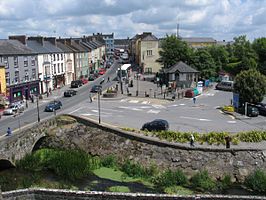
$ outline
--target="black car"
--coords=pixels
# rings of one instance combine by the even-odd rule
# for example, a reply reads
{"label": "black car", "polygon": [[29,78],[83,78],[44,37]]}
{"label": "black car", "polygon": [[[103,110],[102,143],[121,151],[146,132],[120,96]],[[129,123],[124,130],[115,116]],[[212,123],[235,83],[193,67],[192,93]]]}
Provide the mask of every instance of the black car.
{"label": "black car", "polygon": [[100,85],[94,85],[91,89],[90,93],[91,91],[91,93],[95,93],[99,92],[102,88],[102,86]]}
{"label": "black car", "polygon": [[[247,108],[247,116],[252,117],[257,117],[259,115],[259,111],[258,108],[252,105],[248,105]],[[245,107],[243,106],[244,107],[240,107],[238,110],[239,113],[245,115]]]}
{"label": "black car", "polygon": [[45,111],[48,112],[52,112],[61,108],[62,106],[62,105],[61,101],[56,100],[51,102],[45,107]]}
{"label": "black car", "polygon": [[155,131],[168,130],[169,128],[169,123],[165,120],[161,119],[158,119],[154,120],[150,122],[145,123],[142,127],[141,130]]}
{"label": "black car", "polygon": [[66,90],[64,93],[64,97],[71,97],[77,94],[77,91],[75,90]]}
{"label": "black car", "polygon": [[71,88],[77,88],[83,85],[83,84],[82,80],[74,80],[76,81],[72,81],[71,84]]}
{"label": "black car", "polygon": [[258,109],[260,115],[262,115],[266,116],[266,103],[258,103],[254,106]]}

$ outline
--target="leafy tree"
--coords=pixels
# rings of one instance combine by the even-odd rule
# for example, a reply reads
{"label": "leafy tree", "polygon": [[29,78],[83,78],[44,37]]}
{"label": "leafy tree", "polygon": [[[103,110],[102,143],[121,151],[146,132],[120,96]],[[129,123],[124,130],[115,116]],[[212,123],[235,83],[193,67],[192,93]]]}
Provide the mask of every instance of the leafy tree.
{"label": "leafy tree", "polygon": [[216,71],[218,72],[222,69],[225,69],[227,65],[229,62],[229,53],[224,46],[217,46],[213,45],[213,46],[207,48],[208,53],[209,52],[213,59],[215,63],[216,67]]}
{"label": "leafy tree", "polygon": [[252,46],[256,53],[257,53],[258,57],[258,63],[260,72],[264,74],[265,76],[266,74],[266,38],[259,38],[254,40]]}
{"label": "leafy tree", "polygon": [[198,49],[195,53],[195,54],[192,60],[192,64],[196,69],[200,71],[200,76],[203,78],[209,78],[215,76],[216,76],[216,66],[214,61],[212,57],[209,52],[205,49]]}
{"label": "leafy tree", "polygon": [[242,103],[246,102],[253,103],[262,102],[263,98],[266,93],[266,77],[263,75],[258,71],[254,69],[250,69],[250,70],[243,71],[237,75],[235,79],[234,90],[237,94],[238,92],[240,97],[240,102]]}
{"label": "leafy tree", "polygon": [[241,72],[241,71],[246,70],[253,68],[257,68],[257,55],[253,48],[252,47],[251,43],[246,39],[246,36],[240,36],[234,38],[234,42],[232,45],[228,45],[227,48],[228,51],[230,56],[229,61],[229,66],[227,67],[227,71],[234,75],[236,75]]}
{"label": "leafy tree", "polygon": [[191,55],[193,52],[191,48],[189,47],[187,43],[178,38],[174,35],[167,35],[165,39],[162,40],[161,46],[162,50],[160,51],[159,52],[160,58],[156,61],[164,65],[164,67],[168,68],[172,66],[178,62],[178,61],[182,61],[186,63],[189,63]]}

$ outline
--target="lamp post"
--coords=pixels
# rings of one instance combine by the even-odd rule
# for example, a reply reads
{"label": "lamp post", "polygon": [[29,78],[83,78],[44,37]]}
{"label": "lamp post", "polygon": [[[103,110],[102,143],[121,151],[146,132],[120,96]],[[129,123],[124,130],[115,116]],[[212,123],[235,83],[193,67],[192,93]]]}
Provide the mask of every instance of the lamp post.
{"label": "lamp post", "polygon": [[99,125],[101,123],[101,119],[100,110],[100,99],[101,89],[99,89],[98,94],[98,117]]}
{"label": "lamp post", "polygon": [[39,107],[39,95],[37,95],[37,121],[40,122],[40,118]]}
{"label": "lamp post", "polygon": [[45,80],[46,86],[47,98],[49,96],[48,87],[48,83],[47,72],[47,68],[45,65]]}
{"label": "lamp post", "polygon": [[123,94],[123,89],[122,76],[122,70],[120,66],[119,70],[120,68],[120,82],[121,94]]}
{"label": "lamp post", "polygon": [[137,85],[136,96],[138,96],[139,90],[139,75],[138,72],[136,77],[137,79]]}

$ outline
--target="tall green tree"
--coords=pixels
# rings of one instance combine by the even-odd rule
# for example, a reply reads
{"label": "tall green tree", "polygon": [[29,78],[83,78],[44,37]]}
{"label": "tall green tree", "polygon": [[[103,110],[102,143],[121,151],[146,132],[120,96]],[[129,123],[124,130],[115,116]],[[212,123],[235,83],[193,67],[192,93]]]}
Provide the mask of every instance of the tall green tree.
{"label": "tall green tree", "polygon": [[266,75],[266,39],[265,37],[263,38],[259,38],[254,40],[252,46],[256,53],[257,53],[258,57],[258,67],[259,71],[265,75]]}
{"label": "tall green tree", "polygon": [[240,36],[234,38],[234,43],[226,48],[230,51],[229,54],[230,54],[229,63],[227,67],[227,71],[234,75],[236,75],[242,71],[245,70],[252,69],[250,68],[256,69],[257,67],[257,55],[256,53],[252,47],[251,43],[246,39],[246,36]]}
{"label": "tall green tree", "polygon": [[238,93],[240,97],[240,102],[242,103],[247,102],[252,103],[256,103],[261,102],[266,94],[266,76],[265,76],[258,71],[254,69],[250,69],[241,72],[236,76],[234,86],[234,92]]}
{"label": "tall green tree", "polygon": [[207,78],[213,77],[217,75],[216,70],[216,66],[214,60],[210,54],[206,49],[197,49],[195,53],[192,60],[192,66],[194,66],[199,72],[200,70],[200,77],[209,79]]}
{"label": "tall green tree", "polygon": [[222,46],[213,45],[213,46],[207,48],[207,50],[210,54],[214,61],[216,66],[216,72],[218,72],[223,69],[225,69],[227,65],[229,62],[229,54],[227,50],[226,51],[226,47]]}
{"label": "tall green tree", "polygon": [[160,51],[159,52],[160,58],[156,61],[164,65],[165,68],[168,68],[172,66],[178,62],[178,61],[182,61],[188,63],[190,62],[190,58],[193,51],[192,50],[188,45],[187,43],[183,41],[179,38],[174,35],[167,35],[165,39],[162,40],[161,46],[162,50]]}

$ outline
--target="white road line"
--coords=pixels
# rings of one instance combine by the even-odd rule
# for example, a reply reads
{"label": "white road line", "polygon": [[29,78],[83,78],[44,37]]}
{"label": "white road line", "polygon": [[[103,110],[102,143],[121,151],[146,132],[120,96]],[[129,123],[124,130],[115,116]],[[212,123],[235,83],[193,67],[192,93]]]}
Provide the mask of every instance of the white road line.
{"label": "white road line", "polygon": [[157,109],[163,108],[167,108],[165,106],[161,105],[153,104],[152,106],[155,108],[159,108]]}
{"label": "white road line", "polygon": [[187,119],[191,119],[200,121],[204,121],[209,122],[213,120],[201,118],[196,118],[190,117],[180,116],[180,118]]}
{"label": "white road line", "polygon": [[147,101],[144,101],[140,104],[149,104],[151,102]]}
{"label": "white road line", "polygon": [[143,109],[136,108],[132,107],[120,106],[118,108],[126,109],[130,110],[139,111],[143,111]]}
{"label": "white road line", "polygon": [[152,108],[152,106],[142,106],[139,108],[145,109]]}
{"label": "white road line", "polygon": [[159,110],[151,110],[147,111],[147,113],[157,114],[161,111]]}
{"label": "white road line", "polygon": [[226,121],[231,124],[237,123],[236,122],[236,121]]}
{"label": "white road line", "polygon": [[120,102],[124,102],[128,100],[127,99],[121,99]]}
{"label": "white road line", "polygon": [[175,104],[173,105],[166,106],[169,107],[177,107],[179,105]]}
{"label": "white road line", "polygon": [[78,111],[79,110],[84,108],[82,107],[79,108],[73,111],[69,112],[69,114],[71,114]]}
{"label": "white road line", "polygon": [[182,104],[184,103],[178,105],[183,106],[187,104]]}
{"label": "white road line", "polygon": [[111,111],[116,112],[123,112],[123,111],[111,109],[103,108],[100,109],[103,110]]}
{"label": "white road line", "polygon": [[138,103],[140,101],[138,100],[130,100],[129,103]]}

